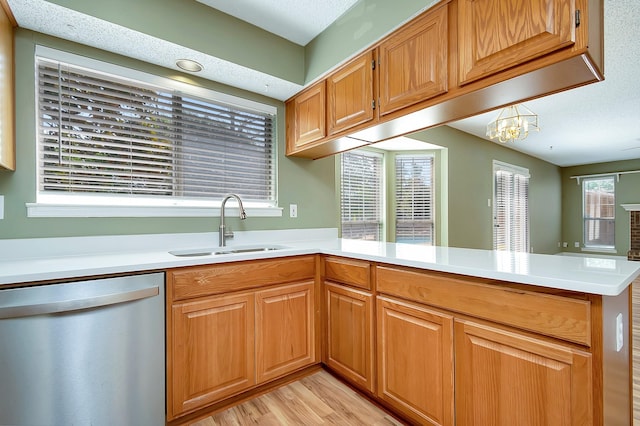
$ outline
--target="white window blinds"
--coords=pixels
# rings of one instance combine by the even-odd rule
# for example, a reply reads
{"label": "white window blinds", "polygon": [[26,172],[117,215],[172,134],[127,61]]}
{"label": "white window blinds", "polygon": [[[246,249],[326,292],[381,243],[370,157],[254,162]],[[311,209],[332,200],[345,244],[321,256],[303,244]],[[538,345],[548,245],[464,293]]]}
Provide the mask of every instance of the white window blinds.
{"label": "white window blinds", "polygon": [[382,240],[382,182],[383,156],[377,153],[357,150],[341,154],[341,224],[342,238],[373,240],[378,241]]}
{"label": "white window blinds", "polygon": [[529,171],[525,169],[494,161],[494,250],[501,250],[523,252],[529,252],[529,211],[528,207],[529,185]]}
{"label": "white window blinds", "polygon": [[584,233],[584,247],[591,248],[611,249],[615,248],[615,180],[613,176],[598,178],[586,178],[582,181],[583,191],[583,211]]}
{"label": "white window blinds", "polygon": [[52,60],[38,57],[37,62],[39,173],[39,194],[74,194],[165,199],[169,201],[195,199],[219,200],[230,191],[239,194],[245,201],[275,206],[275,170],[274,115],[193,96],[167,86],[161,87]]}
{"label": "white window blinds", "polygon": [[434,169],[434,157],[430,155],[397,155],[395,162],[395,168],[396,180],[395,184],[396,216],[396,242],[403,243],[434,244],[434,187],[433,183]]}

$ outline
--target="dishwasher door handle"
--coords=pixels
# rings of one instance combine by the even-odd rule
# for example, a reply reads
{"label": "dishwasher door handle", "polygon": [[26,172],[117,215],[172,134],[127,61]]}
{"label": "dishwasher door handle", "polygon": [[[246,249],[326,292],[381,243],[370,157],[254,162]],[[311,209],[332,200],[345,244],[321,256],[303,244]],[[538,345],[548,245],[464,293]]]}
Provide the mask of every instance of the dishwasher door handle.
{"label": "dishwasher door handle", "polygon": [[111,292],[107,292],[86,297],[71,298],[39,302],[35,303],[17,303],[0,306],[0,319],[4,319],[49,314],[86,309],[128,302],[155,296],[159,294],[159,286],[153,286],[144,288],[125,291]]}

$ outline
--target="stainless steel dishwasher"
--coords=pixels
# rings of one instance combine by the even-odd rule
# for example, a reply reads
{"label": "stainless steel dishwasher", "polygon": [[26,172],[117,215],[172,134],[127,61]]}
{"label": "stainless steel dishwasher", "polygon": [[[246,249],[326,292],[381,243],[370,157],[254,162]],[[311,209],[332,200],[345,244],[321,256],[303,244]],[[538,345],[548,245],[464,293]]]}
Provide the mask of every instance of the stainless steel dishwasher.
{"label": "stainless steel dishwasher", "polygon": [[164,273],[155,273],[69,283],[0,290],[0,425],[38,426],[105,425],[157,426],[165,424]]}

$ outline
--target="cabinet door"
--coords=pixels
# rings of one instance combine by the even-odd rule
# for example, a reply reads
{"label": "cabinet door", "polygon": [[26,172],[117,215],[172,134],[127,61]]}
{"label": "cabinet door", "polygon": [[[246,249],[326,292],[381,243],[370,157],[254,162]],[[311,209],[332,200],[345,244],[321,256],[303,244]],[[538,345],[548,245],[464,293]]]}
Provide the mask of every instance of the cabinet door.
{"label": "cabinet door", "polygon": [[171,354],[169,373],[171,395],[169,399],[169,417],[197,409],[222,398],[239,392],[255,384],[254,364],[254,300],[251,294],[213,297],[196,301],[174,304],[172,308],[172,326],[169,343]]}
{"label": "cabinet door", "polygon": [[447,7],[444,5],[423,15],[396,32],[381,44],[379,52],[380,72],[380,114],[383,115],[446,92],[448,87],[447,76],[448,43],[447,34]]}
{"label": "cabinet door", "polygon": [[467,83],[517,65],[573,44],[575,40],[575,0],[539,0],[517,1],[491,0],[459,0],[458,8],[459,84]]}
{"label": "cabinet door", "polygon": [[373,366],[374,362],[373,313],[373,298],[372,293],[353,289],[335,284],[327,283],[325,287],[326,317],[326,338],[325,363],[333,369],[355,384],[374,393]]}
{"label": "cabinet door", "polygon": [[326,90],[325,81],[321,81],[298,95],[287,104],[287,108],[293,109],[287,116],[293,118],[293,141],[288,141],[288,148],[292,150],[310,143],[320,140],[326,136]]}
{"label": "cabinet door", "polygon": [[293,284],[256,292],[256,341],[257,379],[259,383],[281,376],[315,362],[314,303],[314,282],[309,282],[301,284]]}
{"label": "cabinet door", "polygon": [[591,355],[568,347],[471,322],[456,320],[455,326],[456,362],[456,417],[458,426],[483,424],[500,425],[589,425],[593,423],[592,402]]}
{"label": "cabinet door", "polygon": [[373,52],[367,52],[334,73],[327,78],[328,114],[328,126],[330,135],[337,133],[373,119],[374,111],[372,103],[374,99],[373,88]]}
{"label": "cabinet door", "polygon": [[378,328],[378,396],[409,417],[421,424],[438,425],[453,425],[453,320],[451,316],[416,305],[406,303],[378,296],[377,304]]}
{"label": "cabinet door", "polygon": [[14,30],[12,24],[3,7],[0,6],[0,166],[9,170],[15,170],[15,150],[14,119],[15,115],[14,94]]}

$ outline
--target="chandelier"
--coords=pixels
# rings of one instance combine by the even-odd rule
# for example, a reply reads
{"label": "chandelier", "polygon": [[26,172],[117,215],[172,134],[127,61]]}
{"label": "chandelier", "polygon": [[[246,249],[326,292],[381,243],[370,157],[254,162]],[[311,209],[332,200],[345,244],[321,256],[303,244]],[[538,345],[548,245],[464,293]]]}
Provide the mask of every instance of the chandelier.
{"label": "chandelier", "polygon": [[522,140],[528,136],[529,131],[533,130],[538,131],[538,116],[522,104],[518,105],[512,105],[503,109],[495,120],[489,123],[487,126],[486,136],[493,140],[497,138],[499,142],[506,143],[511,141]]}

